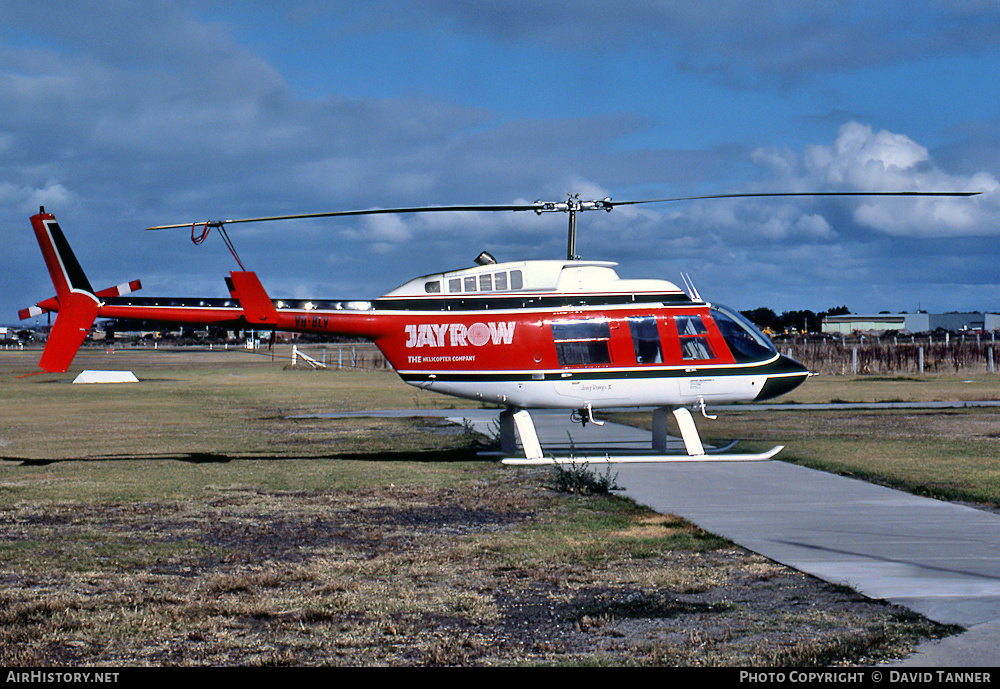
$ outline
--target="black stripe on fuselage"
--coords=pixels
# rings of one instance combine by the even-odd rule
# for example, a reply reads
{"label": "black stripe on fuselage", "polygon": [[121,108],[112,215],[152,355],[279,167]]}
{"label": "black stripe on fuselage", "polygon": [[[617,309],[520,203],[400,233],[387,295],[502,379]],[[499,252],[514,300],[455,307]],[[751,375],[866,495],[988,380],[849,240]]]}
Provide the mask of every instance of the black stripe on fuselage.
{"label": "black stripe on fuselage", "polygon": [[181,298],[159,297],[109,297],[102,300],[104,304],[111,306],[156,307],[183,308],[215,308],[220,309],[225,308],[238,309],[242,308],[239,301],[231,298],[226,299],[220,298]]}
{"label": "black stripe on fuselage", "polygon": [[629,294],[570,294],[548,295],[494,295],[483,297],[394,298],[375,299],[372,303],[374,310],[406,310],[436,312],[447,311],[469,311],[535,309],[549,309],[582,306],[645,304],[695,304],[685,293],[657,293]]}
{"label": "black stripe on fuselage", "polygon": [[[805,376],[809,373],[801,364],[780,354],[777,359],[755,365],[708,367],[694,369],[685,368],[599,369],[577,369],[558,371],[534,372],[529,371],[503,372],[462,371],[458,372],[418,372],[408,371],[400,372],[400,377],[408,383],[435,382],[469,382],[473,381],[504,382],[590,380],[621,379],[690,378],[694,377],[759,375],[776,376]],[[572,374],[567,378],[566,373]]]}
{"label": "black stripe on fuselage", "polygon": [[[358,304],[359,300],[271,299],[277,310],[342,311],[423,311],[430,315],[445,312],[513,310],[528,309],[554,309],[581,306],[663,304],[677,305],[698,304],[683,294],[668,293],[664,294],[595,294],[573,295],[510,295],[468,298],[462,297],[379,299],[369,301],[370,309],[350,308],[348,304]],[[214,298],[118,297],[104,300],[109,305],[154,307],[195,308],[239,308],[239,301],[232,299]]]}

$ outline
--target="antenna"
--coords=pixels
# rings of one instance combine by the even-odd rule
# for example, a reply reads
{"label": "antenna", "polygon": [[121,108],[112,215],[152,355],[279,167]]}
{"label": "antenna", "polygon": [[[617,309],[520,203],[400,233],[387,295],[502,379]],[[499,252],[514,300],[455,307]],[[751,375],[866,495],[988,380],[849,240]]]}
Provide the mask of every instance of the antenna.
{"label": "antenna", "polygon": [[681,272],[681,277],[684,282],[686,291],[688,292],[688,296],[694,301],[703,301],[689,274]]}

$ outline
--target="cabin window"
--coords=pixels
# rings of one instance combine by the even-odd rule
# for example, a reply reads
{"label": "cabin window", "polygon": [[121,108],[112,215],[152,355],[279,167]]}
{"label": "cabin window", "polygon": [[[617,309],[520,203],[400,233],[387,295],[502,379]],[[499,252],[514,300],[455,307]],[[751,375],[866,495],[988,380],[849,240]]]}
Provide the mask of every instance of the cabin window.
{"label": "cabin window", "polygon": [[523,284],[522,279],[522,271],[518,270],[512,270],[510,273],[510,288],[513,290],[517,290],[522,289]]}
{"label": "cabin window", "polygon": [[507,272],[502,272],[494,274],[494,286],[497,291],[502,291],[507,290]]}
{"label": "cabin window", "polygon": [[701,337],[692,337],[690,338],[681,338],[682,356],[684,360],[705,360],[714,359],[715,357],[707,338]]}
{"label": "cabin window", "polygon": [[632,338],[637,364],[654,364],[663,362],[662,348],[655,317],[643,317],[627,318]]}
{"label": "cabin window", "polygon": [[707,336],[707,330],[700,316],[685,316],[679,315],[674,318],[680,340],[683,360],[701,360],[714,359],[715,357]]}
{"label": "cabin window", "polygon": [[610,329],[608,321],[604,319],[592,319],[588,320],[558,321],[551,324],[559,366],[611,364],[609,344],[610,336]]}
{"label": "cabin window", "polygon": [[441,293],[441,285],[440,281],[431,281],[425,283],[425,293]]}
{"label": "cabin window", "polygon": [[488,291],[492,291],[492,276],[489,274],[484,274],[479,277],[479,289],[484,292]]}
{"label": "cabin window", "polygon": [[678,335],[682,337],[691,336],[702,335],[707,333],[707,329],[704,324],[701,317],[696,315],[694,316],[679,315],[674,317],[675,322],[678,331]]}
{"label": "cabin window", "polygon": [[461,278],[454,278],[448,280],[449,290],[450,293],[456,293],[462,291],[462,282]]}
{"label": "cabin window", "polygon": [[474,276],[464,278],[464,288],[465,292],[476,292],[476,279]]}

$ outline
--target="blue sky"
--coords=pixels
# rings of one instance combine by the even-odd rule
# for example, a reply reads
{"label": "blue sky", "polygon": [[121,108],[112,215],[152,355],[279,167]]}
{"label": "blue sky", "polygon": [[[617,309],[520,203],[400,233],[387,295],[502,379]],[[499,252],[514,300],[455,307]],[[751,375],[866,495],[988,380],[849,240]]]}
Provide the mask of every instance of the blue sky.
{"label": "blue sky", "polygon": [[[7,2],[0,4],[0,230],[6,246],[0,266],[0,323],[15,323],[17,310],[53,292],[27,220],[42,203],[58,218],[94,285],[101,287],[140,277],[148,295],[225,295],[222,277],[237,266],[217,236],[195,247],[185,231],[144,233],[149,224],[372,207],[563,200],[567,193],[618,200],[759,191],[983,190],[975,199],[749,199],[649,205],[581,215],[578,251],[586,258],[618,261],[623,277],[693,278],[703,296],[740,308],[821,309],[847,304],[853,311],[1000,310],[1000,98],[1000,6],[995,1],[882,3],[838,2],[458,2]],[[563,257],[566,216],[503,213],[332,219],[229,228],[246,268],[257,271],[273,296],[373,297],[419,274],[463,267],[485,248],[502,260]]]}

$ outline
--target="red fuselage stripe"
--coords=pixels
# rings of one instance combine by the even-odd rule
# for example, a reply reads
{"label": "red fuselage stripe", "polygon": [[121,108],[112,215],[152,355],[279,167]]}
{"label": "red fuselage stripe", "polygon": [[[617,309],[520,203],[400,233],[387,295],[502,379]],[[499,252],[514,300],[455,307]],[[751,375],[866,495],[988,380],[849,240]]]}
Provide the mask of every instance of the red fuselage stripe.
{"label": "red fuselage stripe", "polygon": [[[731,365],[735,362],[720,332],[712,320],[707,305],[680,307],[649,306],[624,309],[602,309],[518,311],[446,312],[277,310],[277,323],[264,327],[287,332],[309,332],[373,340],[397,371],[475,371],[554,370],[567,367],[558,360],[551,322],[596,320],[607,321],[609,337],[601,338],[595,346],[607,348],[607,355],[599,362],[581,366],[595,369],[639,366],[629,325],[628,318],[655,316],[662,353],[658,366],[692,366]],[[108,304],[100,306],[99,317],[203,325],[227,325],[237,328],[261,327],[246,321],[244,309],[237,307],[157,306]],[[710,359],[687,360],[673,319],[674,315],[699,315],[708,329],[703,335],[709,345]]]}

